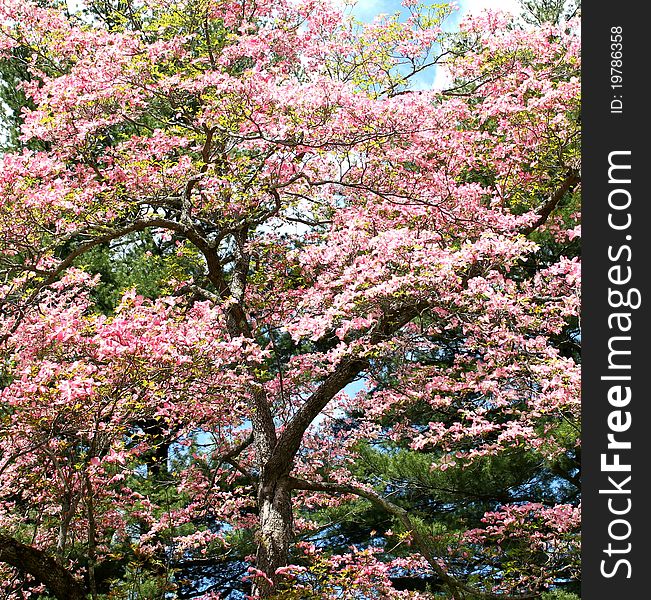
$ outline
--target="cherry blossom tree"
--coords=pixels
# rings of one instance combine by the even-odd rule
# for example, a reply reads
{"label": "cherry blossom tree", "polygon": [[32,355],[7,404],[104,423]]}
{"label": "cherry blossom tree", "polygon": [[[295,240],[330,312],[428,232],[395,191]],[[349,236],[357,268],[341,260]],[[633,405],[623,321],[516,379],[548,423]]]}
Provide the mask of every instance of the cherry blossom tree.
{"label": "cherry blossom tree", "polygon": [[[578,230],[579,46],[576,22],[520,28],[506,15],[489,13],[466,20],[452,42],[440,28],[451,7],[403,2],[409,17],[385,16],[363,25],[327,1],[146,0],[124,3],[120,10],[72,14],[21,0],[0,3],[0,51],[23,58],[30,77],[22,87],[31,104],[22,111],[21,148],[0,158],[0,324],[4,349],[0,438],[0,561],[9,567],[3,586],[8,593],[49,593],[58,598],[99,598],[109,586],[115,597],[183,597],[180,564],[200,570],[248,547],[244,575],[251,597],[429,597],[427,592],[398,590],[390,575],[402,569],[431,575],[450,598],[534,597],[563,577],[576,578],[578,509],[575,501],[506,501],[451,535],[440,535],[394,497],[394,490],[358,467],[369,447],[385,458],[400,449],[422,458],[431,474],[482,472],[479,466],[520,451],[575,479],[578,453],[578,357],[562,348],[576,337],[580,272],[573,246]],[[355,498],[392,517],[403,552],[388,558],[372,545],[337,554],[300,538],[320,525],[309,513],[344,506]],[[103,284],[87,258],[102,247],[116,259],[136,253],[154,294],[126,288],[111,310],[99,310],[95,291]],[[414,91],[410,86],[417,74],[437,63],[449,71],[452,84],[445,91]],[[156,588],[127,588],[146,570]],[[216,583],[193,594],[212,599],[221,588]],[[458,565],[479,560],[480,579]],[[117,564],[115,578],[102,575]]]}

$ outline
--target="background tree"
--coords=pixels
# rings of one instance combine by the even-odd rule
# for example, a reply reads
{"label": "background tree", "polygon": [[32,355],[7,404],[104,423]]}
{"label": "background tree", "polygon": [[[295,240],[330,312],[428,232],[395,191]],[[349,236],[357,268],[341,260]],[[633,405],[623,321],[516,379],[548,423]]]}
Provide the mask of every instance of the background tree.
{"label": "background tree", "polygon": [[549,23],[555,25],[559,25],[578,16],[580,11],[581,4],[579,0],[568,1],[566,0],[520,0],[520,4],[522,11],[522,16],[526,23],[533,25],[541,25]]}

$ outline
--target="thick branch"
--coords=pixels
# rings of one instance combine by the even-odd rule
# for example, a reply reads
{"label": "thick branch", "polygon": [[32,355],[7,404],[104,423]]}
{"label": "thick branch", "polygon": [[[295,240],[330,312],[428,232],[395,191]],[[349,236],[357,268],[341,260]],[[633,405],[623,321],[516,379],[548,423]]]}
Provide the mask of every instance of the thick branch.
{"label": "thick branch", "polygon": [[[334,396],[357,377],[370,363],[365,359],[353,359],[349,358],[341,362],[332,374],[325,379],[318,388],[305,402],[290,421],[280,436],[266,470],[276,475],[288,473],[291,468],[291,464],[300,446],[303,435],[309,426],[327,405]],[[426,305],[413,305],[408,307],[402,307],[386,315],[371,333],[369,340],[371,344],[377,344],[396,332],[413,319],[424,309]]]}
{"label": "thick branch", "polygon": [[[226,323],[229,334],[233,337],[243,336],[250,339],[254,338],[243,303],[246,288],[250,257],[245,248],[248,237],[248,228],[244,226],[234,233],[236,247],[234,251],[235,257],[235,263],[230,283],[225,276],[224,269],[219,256],[214,247],[196,244],[199,249],[203,254],[206,260],[208,271],[208,278],[217,291],[218,296],[225,305]],[[253,425],[257,460],[260,466],[270,458],[277,439],[276,430],[272,413],[263,387],[259,384],[252,392],[249,404],[251,421]]]}
{"label": "thick branch", "polygon": [[527,235],[535,231],[544,224],[545,224],[549,217],[556,207],[566,194],[574,188],[580,181],[580,174],[576,171],[572,170],[567,175],[561,185],[542,207],[538,214],[539,215],[535,222],[519,231],[523,234]]}
{"label": "thick branch", "polygon": [[249,434],[245,439],[231,449],[222,454],[216,462],[219,464],[221,464],[237,457],[247,448],[253,443],[254,439],[252,434]]}
{"label": "thick branch", "polygon": [[40,583],[46,586],[51,593],[59,600],[84,600],[87,594],[83,586],[73,577],[71,573],[42,551],[22,543],[7,535],[0,533],[0,561],[18,569],[32,576]]}
{"label": "thick branch", "polygon": [[314,419],[330,401],[333,397],[355,378],[368,364],[367,360],[349,359],[340,363],[332,374],[325,379],[319,387],[301,407],[292,419],[281,435],[270,459],[265,466],[265,477],[277,477],[288,473],[291,467],[292,461],[298,450],[304,433]]}
{"label": "thick branch", "polygon": [[530,600],[541,597],[539,593],[528,593],[515,595],[501,594],[495,594],[483,591],[467,585],[448,573],[446,569],[441,565],[442,561],[434,556],[430,550],[431,543],[426,534],[422,534],[413,523],[407,511],[371,490],[366,489],[351,485],[345,485],[323,482],[314,483],[292,477],[289,477],[289,483],[293,490],[302,490],[355,495],[366,499],[390,514],[398,518],[402,525],[409,531],[416,546],[438,577],[449,587],[455,598],[460,590],[483,600]]}

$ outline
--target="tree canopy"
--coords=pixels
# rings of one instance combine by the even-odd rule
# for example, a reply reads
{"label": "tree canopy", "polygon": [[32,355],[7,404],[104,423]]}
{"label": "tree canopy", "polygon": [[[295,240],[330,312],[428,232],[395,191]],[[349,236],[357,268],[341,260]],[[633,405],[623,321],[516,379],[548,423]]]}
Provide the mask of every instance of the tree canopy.
{"label": "tree canopy", "polygon": [[[555,6],[529,4],[526,23],[496,11],[468,17],[453,36],[442,29],[452,7],[403,1],[407,16],[382,15],[369,24],[355,20],[343,7],[326,0],[112,0],[89,2],[75,13],[55,3],[6,0],[0,4],[0,45],[6,81],[19,82],[13,108],[18,127],[0,161],[0,474],[0,588],[6,598],[108,599],[369,598],[568,598],[578,588],[579,576],[580,474],[579,327],[580,45],[577,18],[544,18]],[[445,90],[414,90],[413,79],[436,64],[452,81]]]}

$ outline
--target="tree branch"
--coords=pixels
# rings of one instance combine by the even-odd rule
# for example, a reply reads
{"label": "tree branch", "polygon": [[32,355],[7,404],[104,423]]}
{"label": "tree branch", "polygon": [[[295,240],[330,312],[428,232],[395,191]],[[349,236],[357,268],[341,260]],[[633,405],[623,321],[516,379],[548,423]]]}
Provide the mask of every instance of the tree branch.
{"label": "tree branch", "polygon": [[51,270],[43,280],[37,283],[36,287],[28,297],[27,303],[34,301],[41,289],[54,283],[63,272],[74,263],[76,259],[95,247],[135,232],[157,227],[181,232],[200,248],[205,246],[209,243],[199,236],[189,231],[187,227],[171,220],[160,218],[137,220],[125,227],[110,230],[105,233],[98,232],[98,236],[81,244],[67,255],[56,267]]}
{"label": "tree branch", "polygon": [[310,482],[292,477],[288,477],[289,484],[292,489],[330,493],[351,494],[368,500],[388,513],[396,517],[411,535],[418,549],[436,574],[449,588],[455,599],[459,591],[469,593],[482,600],[532,600],[540,597],[540,594],[535,592],[515,595],[497,594],[483,591],[467,585],[448,573],[446,569],[441,565],[442,560],[435,557],[430,550],[431,542],[426,534],[422,534],[413,523],[406,510],[383,497],[374,491],[351,485],[343,485],[325,482]]}
{"label": "tree branch", "polygon": [[[336,394],[352,381],[365,369],[369,366],[368,360],[361,358],[348,358],[339,363],[334,372],[329,375],[299,409],[290,421],[280,436],[266,470],[275,475],[287,474],[291,468],[291,463],[300,446],[303,435],[309,426]],[[427,305],[421,304],[405,307],[401,307],[386,315],[375,328],[370,335],[370,344],[377,344],[400,329],[418,315]]]}
{"label": "tree branch", "polygon": [[84,586],[75,579],[71,573],[42,551],[24,544],[5,534],[0,532],[0,561],[20,570],[32,576],[40,583],[46,586],[53,595],[59,600],[83,600],[88,596]]}
{"label": "tree branch", "polygon": [[546,222],[553,211],[563,198],[567,192],[571,191],[581,180],[579,173],[573,169],[567,175],[561,185],[543,206],[539,213],[539,216],[534,223],[521,229],[520,233],[527,235],[538,229]]}
{"label": "tree branch", "polygon": [[364,369],[369,365],[368,361],[360,359],[347,359],[340,363],[336,368],[321,384],[296,413],[280,436],[271,456],[265,467],[264,478],[281,476],[289,472],[294,457],[300,447],[303,435],[316,416],[321,412],[334,396],[348,384]]}

